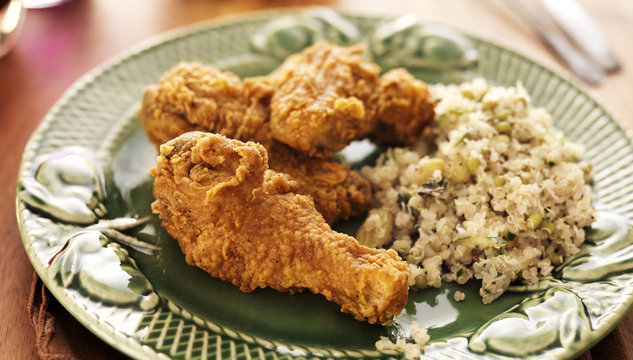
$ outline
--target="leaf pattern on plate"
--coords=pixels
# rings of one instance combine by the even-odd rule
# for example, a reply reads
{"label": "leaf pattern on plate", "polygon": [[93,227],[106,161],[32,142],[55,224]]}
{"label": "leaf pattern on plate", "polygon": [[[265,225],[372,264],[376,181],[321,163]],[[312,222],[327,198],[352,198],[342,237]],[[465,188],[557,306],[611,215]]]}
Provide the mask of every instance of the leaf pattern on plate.
{"label": "leaf pattern on plate", "polygon": [[79,148],[68,148],[67,151],[47,155],[40,159],[34,173],[21,179],[20,184],[21,188],[19,193],[22,200],[31,207],[41,211],[60,221],[78,224],[91,224],[107,214],[107,210],[103,204],[104,196],[102,184],[102,175],[94,165],[93,161]]}
{"label": "leaf pattern on plate", "polygon": [[386,23],[376,29],[370,37],[370,46],[377,63],[384,68],[406,67],[416,75],[432,80],[463,80],[465,75],[463,70],[475,68],[479,57],[478,52],[471,41],[461,34],[447,27],[436,24],[430,24],[422,22],[414,15],[406,15]]}
{"label": "leaf pattern on plate", "polygon": [[479,53],[468,38],[446,26],[424,23],[414,16],[408,15],[386,22],[376,28],[367,39],[363,39],[359,28],[332,10],[325,8],[311,8],[296,15],[283,17],[267,23],[251,37],[251,46],[257,54],[252,54],[238,58],[225,59],[215,64],[225,69],[240,71],[240,67],[252,68],[252,63],[264,63],[267,70],[273,70],[281,60],[319,41],[327,41],[342,45],[349,45],[363,42],[369,49],[366,55],[384,68],[406,67],[416,75],[429,80],[458,81],[468,77],[464,70],[474,68],[477,64]]}
{"label": "leaf pattern on plate", "polygon": [[587,239],[578,253],[568,259],[557,270],[553,277],[548,277],[534,284],[510,287],[509,291],[520,292],[536,292],[519,305],[492,319],[484,325],[470,338],[468,348],[472,351],[480,353],[490,352],[510,356],[529,356],[545,352],[549,348],[559,346],[572,349],[575,344],[593,336],[592,316],[599,316],[608,311],[609,305],[621,295],[622,285],[618,283],[618,274],[633,269],[633,228],[624,218],[612,213],[601,213],[599,219],[587,233]]}
{"label": "leaf pattern on plate", "polygon": [[51,276],[66,288],[74,288],[103,302],[120,305],[136,305],[142,310],[152,310],[158,305],[159,299],[148,280],[138,269],[135,262],[129,255],[128,251],[110,240],[107,235],[97,230],[86,230],[77,232],[70,237],[63,249],[52,258],[50,262]]}
{"label": "leaf pattern on plate", "polygon": [[21,177],[19,195],[26,205],[50,218],[52,225],[56,220],[67,228],[66,223],[82,226],[79,230],[70,228],[61,249],[49,261],[49,276],[57,281],[65,288],[74,288],[90,297],[109,303],[119,305],[133,305],[144,311],[152,310],[159,305],[159,299],[148,280],[139,269],[127,250],[121,247],[118,243],[129,246],[139,251],[148,252],[157,248],[153,245],[146,243],[124,233],[147,222],[148,218],[137,219],[129,218],[101,219],[109,213],[104,205],[103,174],[88,155],[88,150],[78,148],[69,148],[60,152],[44,156],[36,164],[34,174]]}
{"label": "leaf pattern on plate", "polygon": [[267,23],[251,37],[251,46],[257,52],[264,53],[282,60],[292,54],[299,52],[304,48],[320,41],[327,41],[341,45],[350,45],[361,42],[361,34],[357,27],[334,11],[327,8],[311,8],[298,15],[283,17]]}
{"label": "leaf pattern on plate", "polygon": [[470,339],[468,346],[470,350],[479,353],[489,352],[511,356],[527,356],[541,353],[554,346],[568,347],[588,336],[592,329],[585,307],[581,299],[572,292],[562,288],[551,288],[543,294],[536,294],[526,299],[514,309],[495,317],[479,329]]}
{"label": "leaf pattern on plate", "polygon": [[561,276],[562,280],[581,281],[593,281],[633,269],[633,230],[629,224],[615,215],[603,214],[593,228],[588,231],[586,244],[579,253],[568,259],[561,269]]}
{"label": "leaf pattern on plate", "polygon": [[[243,76],[262,75],[273,69],[282,60],[269,54],[253,51],[251,36],[269,23],[288,16],[302,16],[304,9],[243,16],[232,20],[215,19],[208,24],[168,35],[156,42],[137,48],[83,77],[60,100],[34,133],[24,153],[22,168],[27,173],[21,180],[34,177],[28,172],[37,170],[39,156],[66,151],[66,146],[82,146],[86,153],[104,152],[103,163],[107,164],[136,123],[122,116],[126,111],[136,108],[144,87],[181,60],[196,60],[212,63],[225,59],[247,58],[248,62],[234,62],[232,70]],[[85,225],[63,221],[60,216],[51,221],[53,215],[28,203],[21,194],[17,200],[18,224],[29,258],[52,292],[69,311],[90,329],[129,356],[146,359],[252,358],[292,358],[295,353],[281,350],[302,346],[288,339],[276,339],[274,344],[255,341],[250,330],[229,327],[222,331],[213,319],[179,315],[189,309],[184,304],[180,312],[170,301],[164,301],[152,312],[139,311],[133,307],[105,306],[74,289],[63,288],[55,277],[48,276],[48,261],[77,230],[108,230],[113,224],[103,223],[103,216],[88,224],[100,229],[86,229]],[[604,107],[584,91],[553,71],[512,50],[473,36],[464,34],[477,50],[478,60],[463,75],[475,75],[505,86],[512,86],[521,81],[532,97],[534,103],[547,109],[558,127],[573,141],[584,144],[588,150],[586,157],[595,167],[595,188],[598,210],[619,212],[629,221],[633,220],[633,179],[630,168],[633,145],[631,137]],[[572,291],[581,298],[588,309],[593,327],[591,342],[581,341],[568,349],[556,344],[531,359],[573,359],[606,334],[626,315],[633,304],[633,275],[626,271],[595,282],[551,280],[549,287],[562,283],[577,285]],[[440,342],[431,343],[425,350],[424,359],[508,359],[494,352],[474,353],[468,349],[466,336],[472,335],[470,330]],[[361,32],[361,42],[369,43],[377,27],[396,20],[387,16],[341,15]],[[368,353],[326,344],[309,343],[305,350],[308,356],[367,358]],[[468,299],[461,303],[460,314],[477,311],[478,307],[469,306]],[[544,293],[547,288],[525,290],[525,296]],[[429,71],[420,75],[428,82],[427,73],[445,74],[439,71]],[[374,351],[378,356],[393,357],[398,355]],[[133,233],[125,229],[112,229],[124,235]],[[132,253],[144,271],[143,259]],[[73,269],[72,255],[65,266]],[[137,161],[138,153],[129,155]],[[23,182],[18,190],[25,190]],[[440,81],[450,82],[443,76]]]}

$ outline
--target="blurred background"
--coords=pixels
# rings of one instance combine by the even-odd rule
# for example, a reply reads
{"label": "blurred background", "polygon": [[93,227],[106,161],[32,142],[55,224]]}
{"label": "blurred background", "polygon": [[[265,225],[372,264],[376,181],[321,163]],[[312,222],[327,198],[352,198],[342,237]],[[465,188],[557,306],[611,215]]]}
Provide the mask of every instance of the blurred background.
{"label": "blurred background", "polygon": [[[381,0],[332,0],[310,1],[275,0],[137,0],[133,1],[115,0],[68,0],[55,7],[28,10],[24,20],[22,31],[13,50],[0,59],[0,109],[6,109],[8,103],[23,102],[36,95],[38,108],[28,113],[11,114],[10,118],[28,116],[30,120],[14,121],[21,124],[36,123],[67,87],[82,74],[114,55],[137,43],[161,32],[215,17],[249,11],[293,6],[322,5],[344,11],[400,15],[412,13],[424,19],[450,25],[511,47],[563,72],[570,72],[540,40],[529,24],[508,4],[515,1],[501,0],[486,0],[474,2],[466,0],[422,1],[390,0],[388,6]],[[580,2],[599,25],[619,59],[633,59],[633,49],[628,45],[633,32],[633,2],[626,0],[616,0],[606,3],[596,0],[581,0]],[[633,82],[631,69],[623,67],[622,71],[605,79],[598,88],[607,95],[600,97],[614,109],[628,109],[629,101],[616,90]],[[20,91],[7,91],[18,83]]]}
{"label": "blurred background", "polygon": [[[0,178],[1,227],[0,232],[0,294],[0,330],[1,358],[26,359],[37,358],[36,339],[26,308],[33,271],[24,251],[15,219],[15,183],[23,149],[32,131],[69,86],[82,75],[112,57],[160,33],[197,22],[249,11],[268,10],[293,6],[322,5],[344,12],[395,15],[414,14],[425,20],[449,25],[509,47],[565,74],[583,86],[608,108],[628,129],[633,129],[633,48],[630,44],[633,33],[633,0],[583,0],[579,1],[600,28],[621,64],[619,71],[607,74],[598,85],[583,84],[556,55],[542,42],[534,29],[507,0],[409,0],[330,0],[314,1],[266,0],[69,0],[52,7],[36,8],[32,0],[23,4],[31,7],[22,15],[21,32],[6,44],[6,53],[0,59],[0,152],[3,156]],[[58,339],[62,340],[77,358],[113,358],[124,357],[93,336],[53,302],[50,311],[57,313]],[[0,17],[16,9],[18,0],[0,0]],[[633,318],[630,314],[621,327],[633,340]],[[1,22],[0,29],[11,26]],[[5,40],[7,34],[0,34],[0,40]]]}

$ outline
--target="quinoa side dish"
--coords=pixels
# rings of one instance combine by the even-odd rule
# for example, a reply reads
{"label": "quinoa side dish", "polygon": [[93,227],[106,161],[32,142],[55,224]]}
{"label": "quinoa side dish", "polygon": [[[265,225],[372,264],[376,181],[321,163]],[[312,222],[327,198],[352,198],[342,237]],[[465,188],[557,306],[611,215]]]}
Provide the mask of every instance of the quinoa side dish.
{"label": "quinoa side dish", "polygon": [[504,293],[513,282],[530,284],[549,274],[569,256],[577,252],[585,239],[585,228],[595,220],[589,181],[592,166],[580,160],[584,149],[567,140],[562,133],[551,126],[550,116],[544,109],[531,107],[529,96],[521,84],[508,88],[493,86],[480,78],[460,85],[432,85],[431,91],[436,102],[437,124],[418,144],[410,148],[390,148],[379,157],[375,166],[362,168],[361,173],[373,186],[375,204],[357,234],[358,241],[368,246],[393,248],[406,260],[411,270],[409,286],[415,289],[441,286],[443,280],[463,284],[472,279],[481,280],[480,294],[484,303],[490,303]]}

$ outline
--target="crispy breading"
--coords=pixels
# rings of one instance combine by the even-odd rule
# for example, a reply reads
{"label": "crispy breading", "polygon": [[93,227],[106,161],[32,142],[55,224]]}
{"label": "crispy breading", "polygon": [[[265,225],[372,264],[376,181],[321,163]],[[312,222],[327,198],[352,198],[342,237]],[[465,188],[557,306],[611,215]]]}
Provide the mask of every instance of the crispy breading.
{"label": "crispy breading", "polygon": [[297,193],[308,195],[312,196],[317,209],[330,225],[341,219],[347,219],[362,214],[372,203],[371,187],[367,181],[347,165],[331,160],[309,157],[298,153],[284,144],[274,141],[269,147],[269,164],[271,169],[288,175],[297,182]]}
{"label": "crispy breading", "polygon": [[149,138],[157,146],[187,131],[197,130],[218,133],[243,141],[256,141],[265,146],[269,153],[271,169],[289,174],[298,184],[297,192],[312,196],[318,209],[329,223],[359,215],[372,203],[369,183],[346,165],[339,164],[326,157],[347,145],[351,140],[369,136],[377,143],[392,145],[409,145],[419,138],[425,128],[434,121],[433,101],[426,85],[402,69],[391,71],[379,78],[378,66],[362,59],[362,46],[340,47],[324,42],[305,49],[302,53],[289,57],[278,69],[268,76],[249,78],[242,81],[236,75],[197,63],[182,63],[165,73],[158,84],[149,86],[144,92],[142,106],[139,116]]}
{"label": "crispy breading", "polygon": [[274,85],[275,91],[270,103],[271,111],[270,120],[274,138],[290,146],[311,156],[327,157],[347,146],[351,140],[363,137],[373,129],[375,121],[374,117],[380,69],[377,65],[369,62],[362,57],[363,47],[359,45],[348,47],[338,47],[326,42],[320,42],[297,54],[291,56],[277,69],[269,77]]}
{"label": "crispy breading", "polygon": [[359,215],[372,203],[370,184],[347,166],[328,159],[312,158],[291,149],[273,139],[268,120],[268,103],[272,94],[272,88],[267,78],[250,78],[243,82],[233,74],[220,71],[212,67],[196,63],[181,63],[163,75],[158,84],[150,86],[144,91],[142,106],[139,116],[149,138],[157,146],[185,132],[195,130],[214,132],[243,141],[256,141],[265,146],[269,152],[271,169],[290,175],[298,184],[298,192],[313,197],[317,208],[329,223]]}
{"label": "crispy breading", "polygon": [[434,103],[427,85],[413,77],[406,69],[398,68],[389,71],[381,76],[379,83],[380,88],[376,114],[376,125],[370,137],[376,143],[395,146],[411,145],[420,139],[423,130],[433,124],[435,120],[434,111]]}
{"label": "crispy breading", "polygon": [[198,130],[213,131],[231,137],[241,139],[253,139],[259,142],[265,143],[271,140],[267,123],[269,115],[268,103],[272,93],[272,88],[264,78],[252,78],[244,85],[239,77],[229,72],[223,72],[213,67],[194,62],[189,63],[183,62],[178,64],[163,75],[158,84],[148,86],[144,91],[140,117],[141,123],[145,129],[149,139],[154,143],[159,145],[187,131]]}
{"label": "crispy breading", "polygon": [[268,169],[267,152],[263,146],[253,142],[243,143],[217,134],[189,132],[161,146],[156,168],[150,171],[155,178],[153,211],[159,215],[164,227],[179,243],[188,263],[199,267],[216,277],[231,282],[245,292],[264,287],[293,292],[307,289],[339,304],[342,311],[352,314],[356,319],[381,324],[389,323],[402,309],[407,301],[409,268],[393,250],[375,249],[362,246],[352,237],[333,231],[315,208],[311,197],[294,193],[297,184],[284,174]]}
{"label": "crispy breading", "polygon": [[434,104],[426,83],[414,78],[406,69],[394,69],[379,77],[379,67],[362,57],[363,47],[359,45],[348,47],[339,47],[326,42],[320,42],[290,57],[276,70],[267,77],[275,90],[270,103],[270,120],[274,138],[312,156],[326,157],[346,146],[350,141],[368,136],[377,143],[398,146],[409,146],[419,139],[424,129],[434,122]]}

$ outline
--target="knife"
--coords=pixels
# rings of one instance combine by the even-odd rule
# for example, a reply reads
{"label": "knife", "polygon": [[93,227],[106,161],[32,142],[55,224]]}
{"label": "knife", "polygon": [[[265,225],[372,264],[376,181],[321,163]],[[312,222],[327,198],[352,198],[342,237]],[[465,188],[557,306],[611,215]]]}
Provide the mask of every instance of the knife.
{"label": "knife", "polygon": [[598,65],[604,70],[608,72],[615,72],[621,67],[613,54],[606,39],[600,31],[598,27],[586,10],[575,0],[541,0],[540,2],[549,14],[574,42],[576,46],[594,61]]}
{"label": "knife", "polygon": [[[601,82],[604,74],[601,68],[576,48],[567,38],[552,20],[536,11],[527,7],[519,0],[507,0],[506,3],[510,5],[516,13],[523,17],[532,27],[546,44],[557,54],[559,58],[567,64],[571,70],[587,83],[595,85]],[[560,0],[549,0],[553,2]]]}

